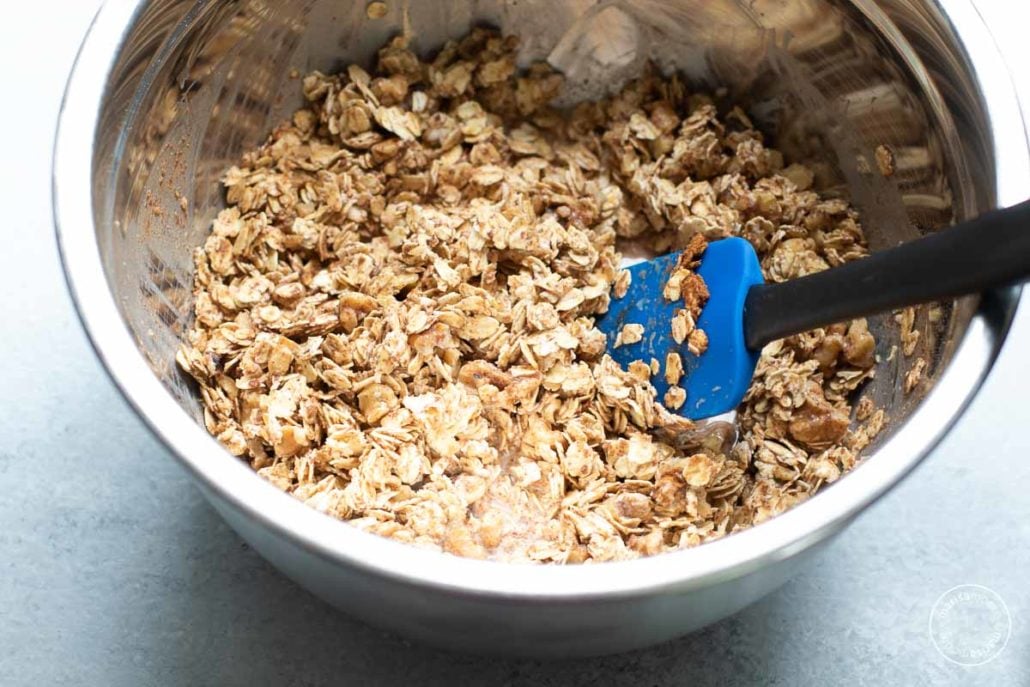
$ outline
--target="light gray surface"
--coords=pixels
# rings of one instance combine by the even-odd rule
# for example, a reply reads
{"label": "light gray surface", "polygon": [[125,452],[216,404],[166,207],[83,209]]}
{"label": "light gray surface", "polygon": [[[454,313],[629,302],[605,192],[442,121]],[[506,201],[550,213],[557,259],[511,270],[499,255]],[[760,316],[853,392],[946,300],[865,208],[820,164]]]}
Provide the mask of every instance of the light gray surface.
{"label": "light gray surface", "polygon": [[[2,30],[4,161],[2,172],[4,270],[0,270],[4,323],[0,347],[0,679],[0,685],[287,684],[452,684],[790,684],[937,684],[1030,685],[1030,529],[1028,403],[1030,312],[1021,312],[1002,358],[974,406],[944,443],[908,481],[875,506],[829,547],[811,569],[763,602],[699,634],[652,649],[603,659],[553,663],[460,657],[414,646],[347,619],[288,582],[244,546],[204,502],[181,469],[139,423],[103,374],[78,326],[63,284],[50,223],[48,177],[50,140],[63,80],[96,2],[84,1],[25,6]],[[984,666],[965,668],[947,662],[932,646],[927,627],[931,605],[945,590],[962,583],[984,584],[1002,595],[1012,615],[1012,636],[1002,655]]]}

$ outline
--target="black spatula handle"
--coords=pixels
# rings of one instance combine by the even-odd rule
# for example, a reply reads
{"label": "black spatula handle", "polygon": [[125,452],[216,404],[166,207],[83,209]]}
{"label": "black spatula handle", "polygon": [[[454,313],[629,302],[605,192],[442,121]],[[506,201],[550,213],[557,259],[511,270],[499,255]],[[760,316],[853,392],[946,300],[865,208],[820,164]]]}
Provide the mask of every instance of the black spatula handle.
{"label": "black spatula handle", "polygon": [[753,350],[758,350],[771,341],[819,327],[897,308],[965,295],[1030,279],[1030,200],[1005,209],[989,212],[967,222],[844,265],[783,283],[756,285],[748,292],[744,315],[746,343]]}

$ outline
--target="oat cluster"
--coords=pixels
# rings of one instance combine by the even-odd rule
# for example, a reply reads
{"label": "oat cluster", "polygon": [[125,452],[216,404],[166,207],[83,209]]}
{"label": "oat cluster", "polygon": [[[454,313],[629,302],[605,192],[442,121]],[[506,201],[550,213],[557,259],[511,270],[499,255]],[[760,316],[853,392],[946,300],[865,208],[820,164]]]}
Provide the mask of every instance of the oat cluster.
{"label": "oat cluster", "polygon": [[[654,253],[683,248],[696,259],[708,240],[737,234],[754,243],[769,280],[789,279],[866,255],[862,232],[849,205],[809,191],[813,174],[766,147],[746,115],[651,69],[609,98],[560,112],[547,104],[562,88],[562,77],[543,64],[516,69],[517,39],[477,29],[423,62],[398,37],[380,50],[373,74],[355,65],[340,75],[311,74],[302,81],[307,104],[224,176],[228,204],[196,253],[195,322],[177,360],[200,384],[207,427],[233,454],[244,457],[261,476],[313,507],[369,531],[411,544],[470,557],[562,563],[624,559],[700,544],[776,515],[850,469],[884,417],[866,401],[852,423],[851,397],[873,373],[873,339],[862,320],[774,343],[764,351],[753,386],[739,411],[739,435],[728,425],[697,426],[670,411],[685,400],[676,393],[658,400],[650,381],[659,361],[640,361],[623,370],[609,358],[593,319],[628,288],[628,273],[620,269],[621,251],[628,244]],[[709,342],[694,323],[707,293],[688,260],[663,295],[685,304],[672,326],[677,338],[700,353]],[[682,378],[682,359],[664,360],[669,382]],[[622,344],[641,334],[622,331]]]}

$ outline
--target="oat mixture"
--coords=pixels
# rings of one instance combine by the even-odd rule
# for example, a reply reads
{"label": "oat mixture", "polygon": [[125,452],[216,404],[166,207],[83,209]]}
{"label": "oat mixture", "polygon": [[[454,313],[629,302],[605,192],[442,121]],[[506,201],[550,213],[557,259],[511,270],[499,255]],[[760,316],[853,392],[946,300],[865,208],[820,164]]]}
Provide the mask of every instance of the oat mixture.
{"label": "oat mixture", "polygon": [[[739,234],[757,247],[767,279],[780,282],[866,255],[857,215],[846,203],[812,192],[813,173],[767,147],[745,114],[652,69],[611,97],[561,112],[547,105],[562,89],[562,77],[543,64],[516,70],[517,39],[478,29],[424,63],[398,37],[381,49],[372,75],[356,65],[339,75],[310,74],[302,82],[308,104],[224,176],[228,202],[196,256],[195,324],[177,360],[199,382],[208,430],[266,479],[307,504],[363,529],[412,544],[470,557],[564,563],[632,558],[696,545],[756,524],[793,506],[855,465],[859,452],[883,424],[883,413],[865,400],[851,413],[852,393],[873,375],[874,341],[862,319],[773,343],[765,349],[734,429],[726,425],[697,426],[670,411],[685,401],[676,391],[658,400],[649,380],[659,361],[640,361],[623,370],[605,354],[605,342],[593,319],[629,286],[619,251],[627,240],[657,253],[679,248],[698,256],[708,240]],[[706,293],[689,260],[664,296],[685,301],[674,327],[678,338],[701,352],[708,341],[694,325]],[[682,378],[682,359],[663,366],[672,383]],[[623,330],[622,344],[641,334]]]}

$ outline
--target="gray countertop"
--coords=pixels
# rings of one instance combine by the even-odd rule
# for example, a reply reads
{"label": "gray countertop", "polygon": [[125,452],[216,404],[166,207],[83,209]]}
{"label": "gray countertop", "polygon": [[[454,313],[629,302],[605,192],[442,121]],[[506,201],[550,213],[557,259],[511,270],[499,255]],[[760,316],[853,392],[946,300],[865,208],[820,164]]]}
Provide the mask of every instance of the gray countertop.
{"label": "gray countertop", "polygon": [[[4,328],[0,349],[0,685],[295,684],[641,684],[781,684],[1030,685],[1030,437],[1026,395],[1030,372],[1030,310],[1022,309],[1001,358],[975,403],[946,440],[907,481],[865,513],[799,577],[746,611],[684,639],[627,655],[562,662],[486,659],[435,652],[367,627],[328,607],[277,573],[242,542],[205,503],[185,473],[136,418],[100,368],[76,320],[60,273],[49,209],[49,150],[63,81],[97,0],[22,4],[17,22],[6,22],[0,44],[5,94],[2,180],[4,267],[0,272]],[[959,584],[981,584],[1000,594],[1011,615],[1011,638],[997,659],[969,668],[949,662],[934,648],[927,625],[932,606],[945,591]],[[1030,54],[1011,25],[1012,5],[982,1],[982,9],[1012,50]]]}

